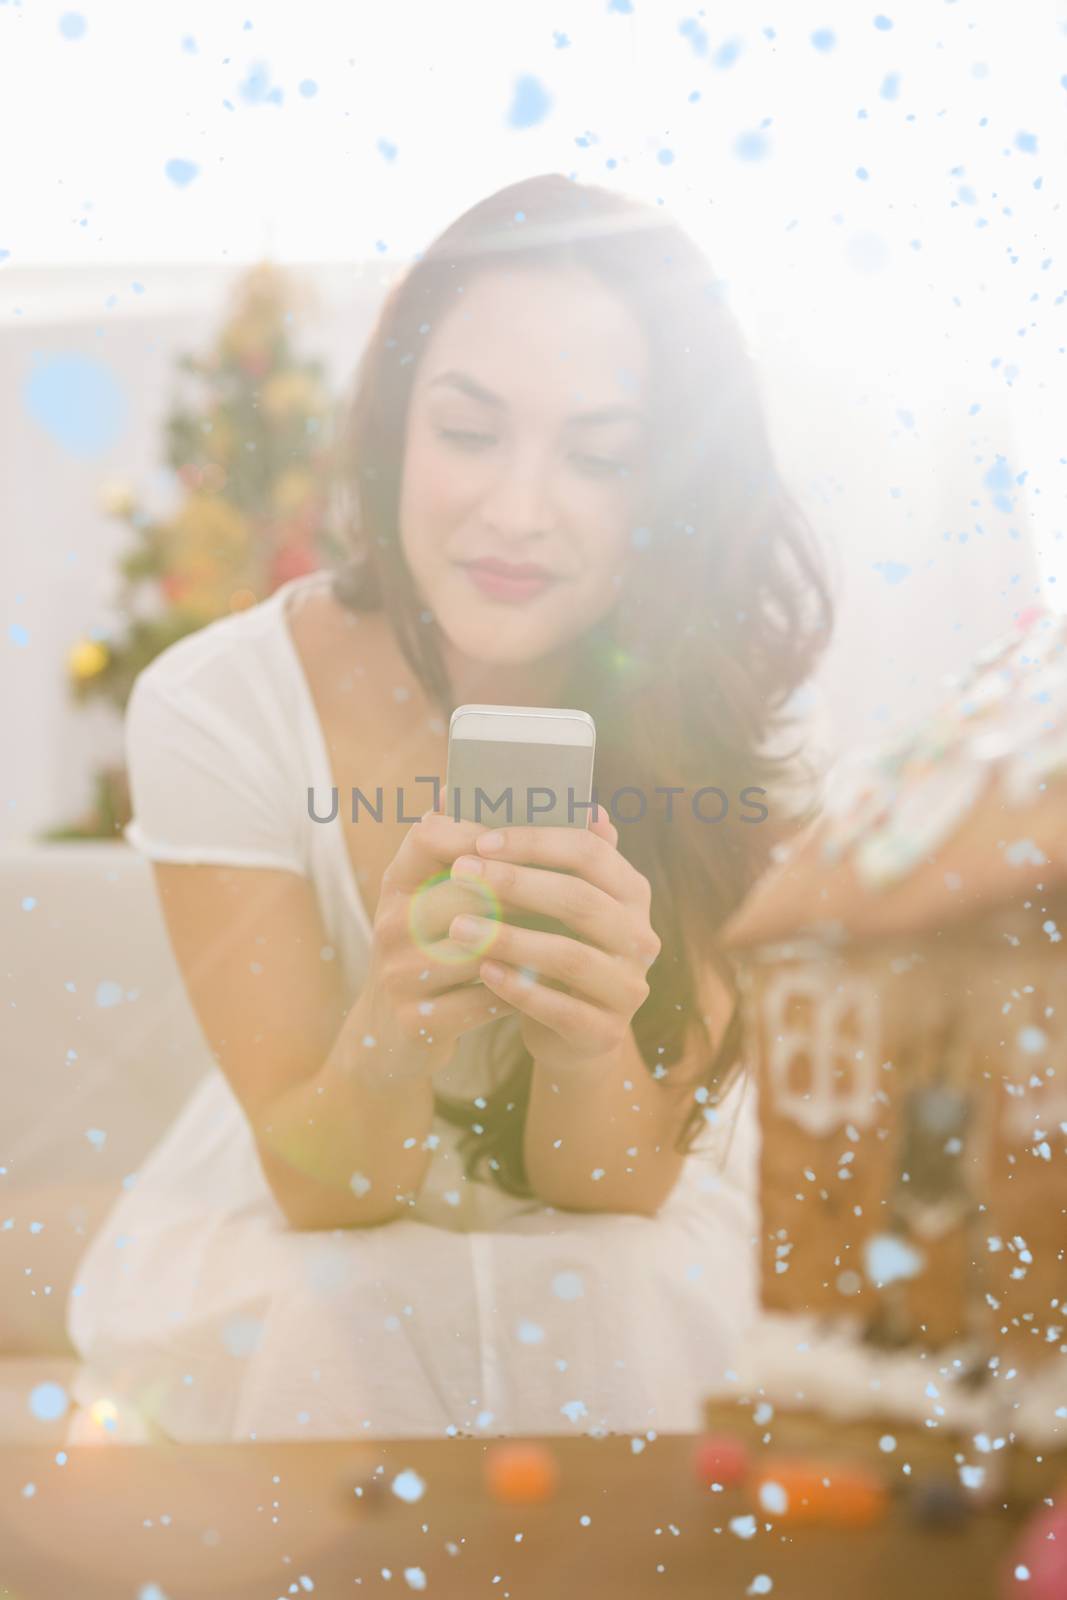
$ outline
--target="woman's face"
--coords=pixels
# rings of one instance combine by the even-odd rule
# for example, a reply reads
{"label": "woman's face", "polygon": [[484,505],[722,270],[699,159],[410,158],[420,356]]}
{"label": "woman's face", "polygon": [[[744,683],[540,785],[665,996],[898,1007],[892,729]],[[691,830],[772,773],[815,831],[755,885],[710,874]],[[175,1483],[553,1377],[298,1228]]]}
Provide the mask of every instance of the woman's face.
{"label": "woman's face", "polygon": [[427,339],[410,402],[400,503],[401,548],[421,596],[455,651],[472,660],[515,664],[548,656],[584,632],[613,607],[632,548],[646,474],[648,352],[643,331],[626,304],[592,276],[577,270],[526,269],[489,270],[474,277]]}

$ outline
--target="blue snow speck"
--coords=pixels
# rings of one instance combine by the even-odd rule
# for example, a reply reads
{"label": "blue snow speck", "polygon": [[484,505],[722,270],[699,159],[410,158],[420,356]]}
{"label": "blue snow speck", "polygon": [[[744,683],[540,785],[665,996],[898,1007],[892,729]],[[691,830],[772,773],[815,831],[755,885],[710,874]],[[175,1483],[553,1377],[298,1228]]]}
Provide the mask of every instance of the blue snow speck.
{"label": "blue snow speck", "polygon": [[223,1342],[229,1354],[237,1358],[244,1358],[252,1354],[259,1346],[263,1333],[263,1324],[260,1319],[253,1317],[233,1317],[227,1323],[222,1332]]}
{"label": "blue snow speck", "polygon": [[1028,132],[1021,131],[1016,134],[1014,142],[1017,149],[1024,153],[1036,153],[1038,146],[1037,136]]}
{"label": "blue snow speck", "polygon": [[394,160],[397,154],[397,146],[384,138],[379,138],[375,147],[384,159],[390,162]]}
{"label": "blue snow speck", "polygon": [[80,457],[92,457],[111,447],[124,431],[128,409],[125,393],[110,366],[96,358],[74,352],[33,357],[31,370],[24,387],[23,402],[30,415],[70,454]]}
{"label": "blue snow speck", "polygon": [[168,160],[164,168],[165,176],[174,184],[179,187],[185,187],[197,177],[200,169],[197,164],[183,158],[173,158]]}
{"label": "blue snow speck", "polygon": [[316,81],[309,78],[302,79],[298,86],[298,91],[301,96],[305,98],[312,98],[318,93],[318,86]]}
{"label": "blue snow speck", "polygon": [[923,1254],[898,1236],[886,1234],[873,1236],[866,1241],[864,1249],[864,1265],[868,1279],[878,1287],[915,1277],[924,1265]]}
{"label": "blue snow speck", "polygon": [[552,1291],[557,1298],[566,1301],[572,1301],[582,1297],[584,1290],[583,1282],[580,1274],[574,1271],[563,1271],[556,1274],[552,1280]]}
{"label": "blue snow speck", "polygon": [[874,17],[873,22],[874,27],[880,31],[890,31],[893,26],[893,20],[883,14],[879,14]]}
{"label": "blue snow speck", "polygon": [[674,152],[668,148],[661,148],[657,154],[657,161],[662,165],[672,165],[675,159]]}
{"label": "blue snow speck", "polygon": [[106,1140],[106,1131],[98,1129],[87,1129],[86,1136],[90,1143],[96,1148],[101,1148]]}
{"label": "blue snow speck", "polygon": [[544,1340],[544,1331],[542,1327],[531,1321],[525,1320],[520,1322],[517,1331],[517,1336],[520,1342],[529,1345],[538,1344]]}
{"label": "blue snow speck", "polygon": [[810,36],[810,41],[813,47],[823,53],[828,53],[833,50],[836,44],[836,36],[831,29],[826,28],[815,30]]}
{"label": "blue snow speck", "polygon": [[76,12],[67,12],[59,20],[59,30],[62,36],[69,40],[79,40],[85,35],[87,25],[83,15]]}
{"label": "blue snow speck", "polygon": [[106,1008],[121,1004],[123,997],[122,985],[113,980],[102,980],[97,986],[95,1000],[98,1007]]}
{"label": "blue snow speck", "polygon": [[695,54],[702,57],[707,55],[709,42],[708,36],[706,32],[694,18],[685,18],[679,25],[678,31],[683,37],[687,38]]}
{"label": "blue snow speck", "polygon": [[721,46],[712,59],[713,66],[724,70],[732,66],[739,56],[742,46],[740,39],[732,39],[727,41]]}
{"label": "blue snow speck", "polygon": [[36,898],[32,896],[23,897],[22,904],[22,909],[26,911],[33,910],[37,904]]}
{"label": "blue snow speck", "polygon": [[911,572],[910,566],[895,561],[887,560],[888,561],[872,563],[874,570],[879,571],[888,583],[895,585],[903,581]]}
{"label": "blue snow speck", "polygon": [[58,1383],[51,1381],[37,1383],[28,1397],[29,1408],[35,1417],[44,1421],[56,1420],[64,1415],[68,1408],[69,1398],[65,1389]]}
{"label": "blue snow speck", "polygon": [[407,1503],[415,1503],[421,1498],[425,1491],[425,1483],[415,1470],[409,1468],[399,1473],[392,1483],[392,1492]]}
{"label": "blue snow speck", "polygon": [[899,97],[900,74],[896,73],[888,73],[883,80],[880,91],[881,97],[886,100],[893,101]]}
{"label": "blue snow speck", "polygon": [[508,114],[508,121],[515,129],[533,126],[543,120],[551,106],[551,99],[538,78],[531,75],[522,75],[516,81],[511,105]]}
{"label": "blue snow speck", "polygon": [[24,647],[28,645],[29,641],[29,631],[23,624],[14,623],[9,626],[9,637],[12,643],[19,647]]}
{"label": "blue snow speck", "polygon": [[739,159],[747,161],[755,161],[763,159],[768,153],[768,142],[763,134],[758,131],[742,133],[734,142],[734,153]]}
{"label": "blue snow speck", "polygon": [[630,0],[609,0],[608,11],[626,15],[633,13],[633,6]]}

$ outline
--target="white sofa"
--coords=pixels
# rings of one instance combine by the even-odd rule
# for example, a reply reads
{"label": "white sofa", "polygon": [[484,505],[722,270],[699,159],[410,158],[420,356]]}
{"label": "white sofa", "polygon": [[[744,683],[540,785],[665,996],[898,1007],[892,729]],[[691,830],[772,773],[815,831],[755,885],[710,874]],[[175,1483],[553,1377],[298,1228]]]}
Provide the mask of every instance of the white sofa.
{"label": "white sofa", "polygon": [[211,1064],[210,1052],[187,998],[167,937],[148,863],[123,843],[67,843],[0,847],[0,1442],[63,1442],[72,1416],[40,1417],[41,1397],[30,1404],[36,1386],[49,1381],[65,1386],[78,1363],[65,1330],[65,1308],[81,1253],[129,1174],[133,1173]]}

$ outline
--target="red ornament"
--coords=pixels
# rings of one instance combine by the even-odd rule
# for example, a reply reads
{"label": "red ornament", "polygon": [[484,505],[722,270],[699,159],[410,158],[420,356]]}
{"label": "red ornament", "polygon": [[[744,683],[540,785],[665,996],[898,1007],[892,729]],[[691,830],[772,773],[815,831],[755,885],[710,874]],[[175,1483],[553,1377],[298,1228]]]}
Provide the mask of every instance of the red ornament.
{"label": "red ornament", "polygon": [[276,553],[272,561],[270,571],[270,581],[273,588],[278,588],[283,583],[318,570],[319,563],[313,547],[303,542],[296,542],[285,546]]}
{"label": "red ornament", "polygon": [[750,1468],[749,1452],[741,1440],[731,1435],[706,1435],[697,1442],[693,1452],[692,1465],[698,1480],[704,1487],[710,1488],[712,1484],[719,1484],[726,1488],[740,1484],[747,1478]]}
{"label": "red ornament", "polygon": [[1067,1594],[1067,1494],[1054,1501],[1051,1507],[1042,1506],[1027,1524],[1004,1570],[1001,1589],[1004,1600],[1062,1600]]}
{"label": "red ornament", "polygon": [[250,351],[239,357],[239,365],[246,374],[256,379],[264,377],[270,369],[271,364],[270,357],[266,353],[255,351]]}

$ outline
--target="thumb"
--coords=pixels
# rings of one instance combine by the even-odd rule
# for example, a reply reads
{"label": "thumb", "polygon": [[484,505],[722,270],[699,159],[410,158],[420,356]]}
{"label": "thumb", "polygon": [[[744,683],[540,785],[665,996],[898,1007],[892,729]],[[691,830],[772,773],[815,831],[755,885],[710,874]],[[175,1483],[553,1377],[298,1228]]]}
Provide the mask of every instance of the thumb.
{"label": "thumb", "polygon": [[604,838],[613,846],[617,846],[618,840],[618,833],[604,806],[598,804],[590,813],[589,830]]}

